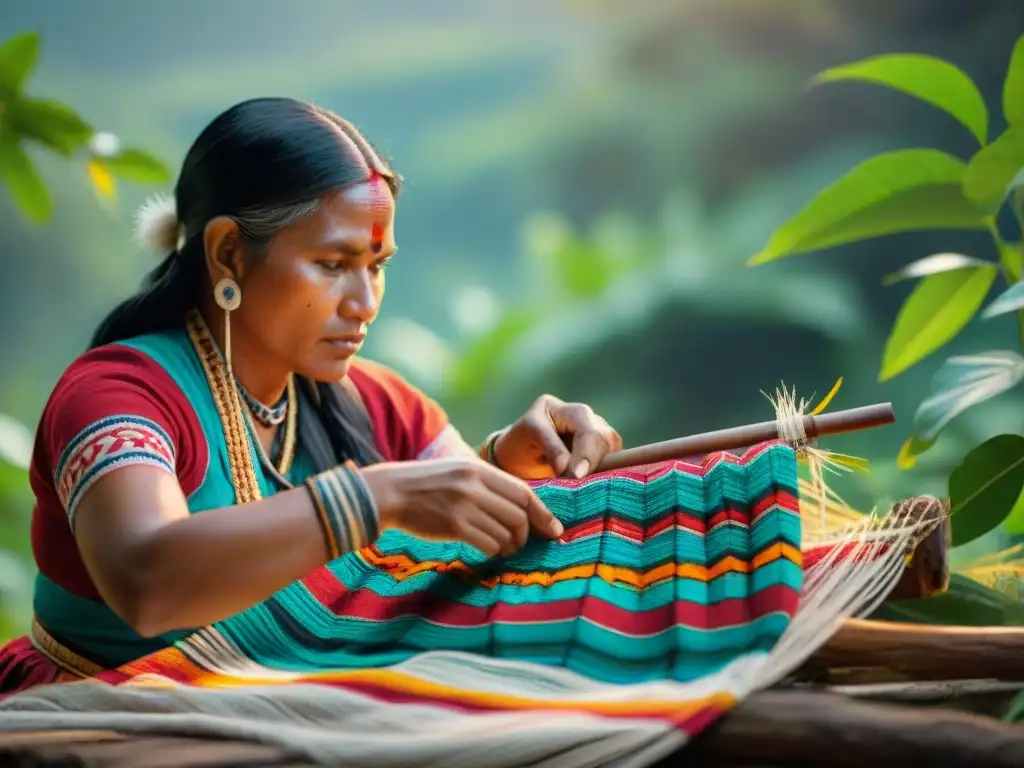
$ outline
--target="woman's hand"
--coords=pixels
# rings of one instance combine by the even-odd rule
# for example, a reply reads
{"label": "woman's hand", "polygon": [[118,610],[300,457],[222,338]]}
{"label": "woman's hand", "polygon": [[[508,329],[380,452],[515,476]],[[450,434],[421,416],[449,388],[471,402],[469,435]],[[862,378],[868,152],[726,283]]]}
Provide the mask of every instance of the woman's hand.
{"label": "woman's hand", "polygon": [[506,472],[526,480],[537,480],[566,475],[582,478],[596,468],[607,453],[621,449],[621,439],[617,432],[588,406],[580,403],[566,403],[550,395],[543,395],[535,401],[525,414],[499,436],[493,446],[494,460]]}
{"label": "woman's hand", "polygon": [[378,507],[382,529],[397,528],[428,541],[459,541],[469,544],[489,556],[507,556],[521,548],[526,542],[531,528],[548,538],[556,538],[563,533],[563,527],[526,483],[476,458],[447,458],[443,459],[376,464],[359,471]]}

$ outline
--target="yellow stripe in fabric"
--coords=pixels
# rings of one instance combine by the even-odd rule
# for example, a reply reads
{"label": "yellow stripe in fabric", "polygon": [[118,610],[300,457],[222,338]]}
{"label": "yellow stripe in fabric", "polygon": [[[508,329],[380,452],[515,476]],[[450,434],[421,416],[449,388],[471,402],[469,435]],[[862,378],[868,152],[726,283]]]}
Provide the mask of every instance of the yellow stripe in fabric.
{"label": "yellow stripe in fabric", "polygon": [[552,700],[481,691],[473,691],[433,682],[384,669],[303,674],[300,678],[284,679],[277,677],[262,678],[255,676],[236,677],[228,676],[214,676],[196,681],[197,685],[209,688],[225,688],[261,685],[289,685],[300,681],[308,683],[364,684],[379,686],[396,692],[435,699],[451,699],[467,704],[501,710],[532,710],[541,709],[577,712],[581,711],[605,715],[628,715],[634,717],[654,716],[683,718],[711,707],[726,709],[736,705],[736,698],[729,693],[718,692],[702,698],[682,701],[637,700],[625,701]]}

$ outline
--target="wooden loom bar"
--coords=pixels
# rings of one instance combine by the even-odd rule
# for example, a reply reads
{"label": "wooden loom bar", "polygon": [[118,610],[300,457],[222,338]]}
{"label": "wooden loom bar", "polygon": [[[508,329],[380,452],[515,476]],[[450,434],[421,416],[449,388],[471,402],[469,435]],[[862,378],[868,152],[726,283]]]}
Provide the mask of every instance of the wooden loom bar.
{"label": "wooden loom bar", "polygon": [[[767,441],[778,439],[779,423],[775,420],[694,435],[622,450],[607,455],[596,471],[605,471],[703,455],[719,451],[742,449]],[[802,419],[807,437],[813,438],[873,428],[893,423],[895,419],[892,403],[880,403],[856,408],[813,416],[809,414]]]}
{"label": "wooden loom bar", "polygon": [[896,679],[912,679],[918,681],[992,678],[1007,681],[1024,681],[1024,627],[967,627],[931,625],[851,619],[844,622],[824,646],[812,656],[800,673],[816,677],[838,669],[881,669],[893,674]]}

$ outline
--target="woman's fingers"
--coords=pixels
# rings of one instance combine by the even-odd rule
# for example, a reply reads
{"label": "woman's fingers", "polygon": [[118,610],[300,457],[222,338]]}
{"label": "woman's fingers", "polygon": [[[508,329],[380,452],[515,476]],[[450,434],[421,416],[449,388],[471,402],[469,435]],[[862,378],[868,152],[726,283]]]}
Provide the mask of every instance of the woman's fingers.
{"label": "woman's fingers", "polygon": [[553,538],[563,535],[564,527],[525,482],[492,467],[486,466],[487,471],[483,475],[484,482],[487,487],[525,512],[531,527],[543,535]]}
{"label": "woman's fingers", "polygon": [[480,507],[492,523],[508,534],[507,550],[502,554],[509,554],[523,547],[529,537],[530,523],[529,518],[524,509],[499,494],[487,489],[486,493],[482,494],[480,501]]}

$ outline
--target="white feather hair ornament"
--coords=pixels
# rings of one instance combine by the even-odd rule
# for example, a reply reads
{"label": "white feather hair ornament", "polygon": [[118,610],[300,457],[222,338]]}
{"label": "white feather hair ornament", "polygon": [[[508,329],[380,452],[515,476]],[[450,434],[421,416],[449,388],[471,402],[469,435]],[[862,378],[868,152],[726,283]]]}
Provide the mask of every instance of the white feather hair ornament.
{"label": "white feather hair ornament", "polygon": [[169,195],[155,195],[146,200],[137,210],[135,217],[134,241],[138,246],[163,254],[167,254],[180,249],[184,240],[184,227],[178,220],[174,198]]}

